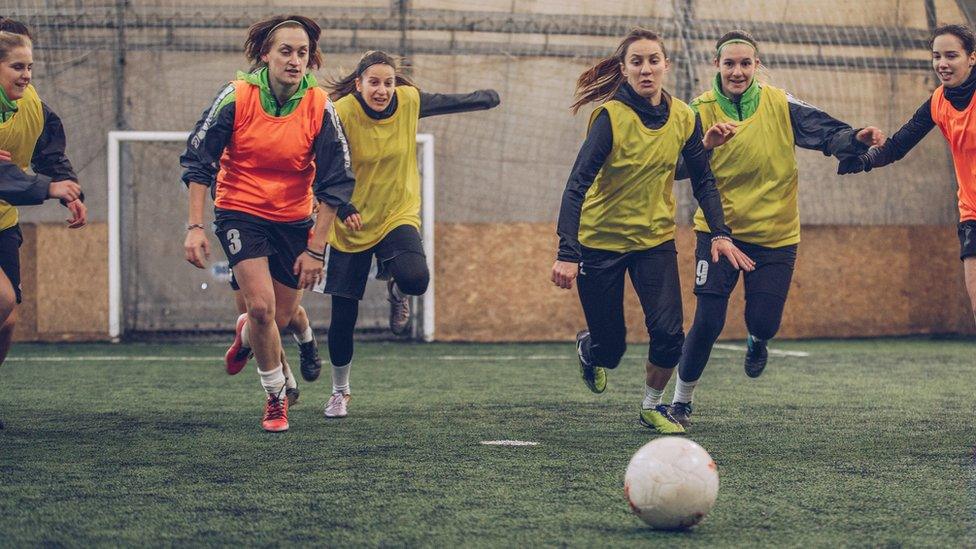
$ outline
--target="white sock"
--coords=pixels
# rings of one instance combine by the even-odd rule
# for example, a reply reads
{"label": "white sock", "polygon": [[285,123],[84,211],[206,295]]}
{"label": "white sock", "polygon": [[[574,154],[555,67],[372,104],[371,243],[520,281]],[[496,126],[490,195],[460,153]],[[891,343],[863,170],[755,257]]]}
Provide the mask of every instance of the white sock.
{"label": "white sock", "polygon": [[241,334],[241,338],[242,346],[245,347],[250,348],[250,342],[249,338],[250,332],[250,323],[246,321],[243,327]]}
{"label": "white sock", "polygon": [[664,391],[664,389],[655,389],[645,384],[645,395],[642,404],[642,409],[651,409],[661,404]]}
{"label": "white sock", "polygon": [[682,403],[691,403],[693,399],[693,394],[698,381],[698,380],[691,382],[686,382],[681,379],[679,374],[676,384],[673,401],[673,403],[681,402]]}
{"label": "white sock", "polygon": [[344,394],[349,394],[349,376],[351,363],[344,366],[338,367],[333,365],[331,370],[333,389],[333,393],[340,392]]}
{"label": "white sock", "polygon": [[309,325],[302,334],[298,334],[296,333],[292,335],[299,344],[306,343],[313,340],[314,336],[313,332],[310,325]]}
{"label": "white sock", "polygon": [[259,374],[261,378],[261,382],[267,393],[280,396],[283,392],[286,382],[283,372],[283,368],[280,364],[277,368],[267,371],[258,370]]}

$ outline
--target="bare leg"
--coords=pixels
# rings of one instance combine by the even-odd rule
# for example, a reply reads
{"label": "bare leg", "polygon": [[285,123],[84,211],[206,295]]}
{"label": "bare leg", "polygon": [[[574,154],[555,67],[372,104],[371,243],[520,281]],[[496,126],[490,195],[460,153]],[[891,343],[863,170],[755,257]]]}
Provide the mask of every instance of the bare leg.
{"label": "bare leg", "polygon": [[974,314],[974,318],[976,318],[976,257],[967,257],[964,261],[964,269],[967,292],[969,296],[972,310]]}
{"label": "bare leg", "polygon": [[11,346],[11,341],[17,318],[16,307],[16,295],[12,285],[6,275],[0,270],[0,366],[4,361]]}
{"label": "bare leg", "polygon": [[655,365],[648,361],[645,366],[646,377],[645,381],[647,386],[657,390],[664,390],[673,374],[674,368],[663,368]]}
{"label": "bare leg", "polygon": [[272,371],[280,365],[281,343],[276,322],[276,290],[268,266],[267,258],[262,257],[243,260],[235,266],[235,274],[247,306],[250,344],[258,364],[259,371]]}

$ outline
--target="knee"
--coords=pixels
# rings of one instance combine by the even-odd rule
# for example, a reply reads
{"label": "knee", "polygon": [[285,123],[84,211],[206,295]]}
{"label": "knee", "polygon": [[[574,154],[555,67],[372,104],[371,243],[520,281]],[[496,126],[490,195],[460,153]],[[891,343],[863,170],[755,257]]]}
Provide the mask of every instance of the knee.
{"label": "knee", "polygon": [[417,296],[424,294],[427,290],[429,283],[430,275],[424,255],[413,253],[409,253],[397,258],[397,267],[394,277],[397,286],[404,294]]}
{"label": "knee", "polygon": [[674,368],[678,363],[680,359],[685,338],[683,331],[680,328],[676,330],[666,331],[658,331],[656,330],[651,333],[651,338],[648,355],[648,360],[655,365],[664,368]]}
{"label": "knee", "polygon": [[18,319],[18,315],[16,307],[13,307],[7,315],[6,318],[0,326],[0,334],[4,335],[8,334],[13,331],[16,325]]}
{"label": "knee", "polygon": [[425,271],[424,272],[411,277],[396,279],[397,286],[403,294],[414,296],[423,295],[427,290],[429,283],[429,273]]}
{"label": "knee", "polygon": [[780,318],[776,317],[760,315],[747,316],[746,323],[749,334],[759,339],[766,340],[770,340],[777,334],[780,324]]}
{"label": "knee", "polygon": [[248,311],[249,321],[262,325],[266,324],[270,324],[276,320],[276,313],[274,304],[271,300],[259,299],[254,299],[248,302]]}

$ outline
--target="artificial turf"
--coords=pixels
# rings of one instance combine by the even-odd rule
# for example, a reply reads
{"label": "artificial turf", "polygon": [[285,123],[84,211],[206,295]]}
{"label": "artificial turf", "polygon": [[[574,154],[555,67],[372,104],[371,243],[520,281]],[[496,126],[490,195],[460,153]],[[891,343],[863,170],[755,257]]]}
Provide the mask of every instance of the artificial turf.
{"label": "artificial turf", "polygon": [[[755,381],[743,375],[740,351],[716,350],[698,389],[690,437],[709,451],[718,465],[721,483],[716,507],[700,526],[686,532],[654,532],[631,514],[622,494],[622,477],[631,454],[655,435],[636,423],[642,387],[642,349],[635,345],[611,378],[605,395],[590,394],[579,379],[573,345],[477,345],[360,343],[353,365],[350,417],[326,421],[321,413],[329,391],[327,369],[316,383],[300,383],[302,398],[290,412],[291,431],[273,435],[261,431],[262,389],[252,367],[232,378],[220,369],[221,347],[212,344],[18,345],[0,371],[0,416],[7,425],[0,433],[0,546],[300,544],[338,546],[633,546],[647,544],[678,546],[974,546],[974,403],[976,342],[919,340],[777,342],[771,348],[809,352],[809,357],[771,356],[766,373]],[[479,442],[498,438],[539,442],[538,446],[488,447]]]}

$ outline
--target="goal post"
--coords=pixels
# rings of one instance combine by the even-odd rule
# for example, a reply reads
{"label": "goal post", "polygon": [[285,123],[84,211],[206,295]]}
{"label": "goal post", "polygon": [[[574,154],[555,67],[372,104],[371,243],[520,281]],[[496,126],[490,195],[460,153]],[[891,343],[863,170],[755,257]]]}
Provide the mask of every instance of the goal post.
{"label": "goal post", "polygon": [[[108,263],[109,279],[109,336],[116,340],[124,334],[122,313],[123,309],[122,294],[122,198],[121,194],[122,164],[121,158],[123,142],[186,142],[190,132],[172,131],[108,131],[107,156],[108,239],[109,243]],[[422,298],[422,315],[414,316],[415,336],[427,342],[434,340],[435,312],[434,270],[435,208],[434,139],[433,134],[417,134],[420,158],[422,209],[421,213],[423,245],[430,273],[430,286]]]}

